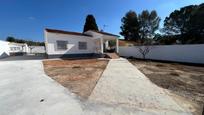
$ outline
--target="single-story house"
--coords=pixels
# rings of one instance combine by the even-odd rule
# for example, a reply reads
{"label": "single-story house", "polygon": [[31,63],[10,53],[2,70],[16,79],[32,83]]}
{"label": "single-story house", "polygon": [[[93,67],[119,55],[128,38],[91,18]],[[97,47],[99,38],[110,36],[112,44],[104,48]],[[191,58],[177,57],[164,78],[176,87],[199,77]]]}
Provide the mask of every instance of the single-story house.
{"label": "single-story house", "polygon": [[0,58],[4,58],[9,56],[18,55],[22,55],[28,53],[28,45],[24,43],[19,43],[9,42],[1,40],[0,41]]}
{"label": "single-story house", "polygon": [[110,33],[95,31],[90,30],[86,32],[82,33],[66,31],[62,30],[50,29],[45,29],[44,34],[46,50],[46,52],[48,56],[48,58],[65,57],[71,58],[78,57],[82,57],[99,56],[103,55],[107,50],[108,47],[109,49],[109,45],[110,41],[112,41],[116,44],[115,45],[114,49],[117,54],[118,52],[118,40],[119,36]]}
{"label": "single-story house", "polygon": [[20,55],[27,54],[28,50],[28,45],[25,43],[18,43],[10,42],[8,43],[9,47],[9,53],[11,56],[14,55]]}

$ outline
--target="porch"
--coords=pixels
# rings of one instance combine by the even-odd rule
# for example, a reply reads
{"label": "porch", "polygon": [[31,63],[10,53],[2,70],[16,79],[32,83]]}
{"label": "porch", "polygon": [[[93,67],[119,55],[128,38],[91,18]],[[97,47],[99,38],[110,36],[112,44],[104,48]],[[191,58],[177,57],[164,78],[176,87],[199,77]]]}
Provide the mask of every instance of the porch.
{"label": "porch", "polygon": [[95,48],[95,53],[103,54],[108,53],[119,53],[119,44],[118,37],[112,36],[103,35],[103,36],[95,40],[96,47]]}

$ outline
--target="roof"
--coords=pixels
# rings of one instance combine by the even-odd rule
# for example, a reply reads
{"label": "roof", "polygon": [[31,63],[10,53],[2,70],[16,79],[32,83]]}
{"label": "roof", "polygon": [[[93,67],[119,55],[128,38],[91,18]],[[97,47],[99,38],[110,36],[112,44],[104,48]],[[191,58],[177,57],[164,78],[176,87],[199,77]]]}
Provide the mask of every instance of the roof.
{"label": "roof", "polygon": [[[57,33],[68,34],[75,35],[86,36],[91,37],[91,35],[83,34],[85,33],[74,32],[61,30],[51,29],[44,29],[48,32]],[[102,34],[112,36],[118,37],[120,36],[116,35],[110,33],[98,31],[90,30],[91,31]]]}
{"label": "roof", "polygon": [[100,31],[90,30],[91,31],[102,34],[112,36],[119,37],[121,36],[110,33]]}
{"label": "roof", "polygon": [[91,36],[83,33],[75,32],[66,31],[62,30],[50,29],[44,29],[48,32],[55,33],[68,34],[75,35],[86,36],[91,37]]}

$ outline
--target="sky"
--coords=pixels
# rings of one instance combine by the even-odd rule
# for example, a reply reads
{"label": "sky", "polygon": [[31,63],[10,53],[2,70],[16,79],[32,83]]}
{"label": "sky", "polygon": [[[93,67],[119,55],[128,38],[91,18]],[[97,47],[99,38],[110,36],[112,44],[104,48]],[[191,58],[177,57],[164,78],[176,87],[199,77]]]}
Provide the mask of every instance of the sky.
{"label": "sky", "polygon": [[[83,31],[83,27],[85,22],[85,19],[88,14],[93,14],[96,19],[97,24],[99,28],[104,30],[104,31],[119,35],[121,23],[121,18],[130,10],[134,10],[138,15],[143,10],[156,10],[159,16],[162,20],[160,25],[162,26],[162,23],[166,16],[176,9],[179,9],[184,6],[204,3],[204,0],[0,0],[0,39],[5,40],[7,36],[11,36],[22,39],[38,41],[44,41],[44,37],[43,33],[45,28],[57,29],[70,31],[81,32]],[[104,25],[106,25],[104,29]]]}

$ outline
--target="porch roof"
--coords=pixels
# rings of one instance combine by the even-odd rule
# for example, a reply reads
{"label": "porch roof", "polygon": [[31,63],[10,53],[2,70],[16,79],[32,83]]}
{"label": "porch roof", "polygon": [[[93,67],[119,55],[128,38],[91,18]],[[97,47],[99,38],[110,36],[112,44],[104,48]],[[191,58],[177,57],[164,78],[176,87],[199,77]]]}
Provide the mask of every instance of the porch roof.
{"label": "porch roof", "polygon": [[103,40],[116,40],[118,37],[115,36],[103,35]]}

